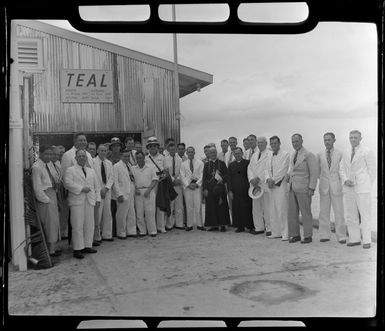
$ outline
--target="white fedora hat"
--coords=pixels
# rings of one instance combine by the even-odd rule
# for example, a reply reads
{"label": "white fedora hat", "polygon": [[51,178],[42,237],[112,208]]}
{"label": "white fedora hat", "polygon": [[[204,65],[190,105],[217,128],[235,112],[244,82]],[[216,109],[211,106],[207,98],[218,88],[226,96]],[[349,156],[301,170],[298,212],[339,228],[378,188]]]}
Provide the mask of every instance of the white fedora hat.
{"label": "white fedora hat", "polygon": [[264,191],[263,187],[259,186],[258,187],[250,186],[248,193],[249,197],[253,199],[258,199],[263,196]]}

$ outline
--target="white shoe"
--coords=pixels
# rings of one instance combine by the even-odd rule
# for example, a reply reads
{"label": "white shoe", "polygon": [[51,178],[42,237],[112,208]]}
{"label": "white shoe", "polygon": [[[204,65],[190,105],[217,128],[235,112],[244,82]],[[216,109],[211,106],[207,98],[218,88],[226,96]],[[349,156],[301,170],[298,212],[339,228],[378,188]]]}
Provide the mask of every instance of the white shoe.
{"label": "white shoe", "polygon": [[281,241],[282,240],[283,241],[287,241],[290,239],[287,237],[282,237]]}
{"label": "white shoe", "polygon": [[269,239],[277,239],[282,237],[278,235],[277,235],[271,235],[266,237]]}

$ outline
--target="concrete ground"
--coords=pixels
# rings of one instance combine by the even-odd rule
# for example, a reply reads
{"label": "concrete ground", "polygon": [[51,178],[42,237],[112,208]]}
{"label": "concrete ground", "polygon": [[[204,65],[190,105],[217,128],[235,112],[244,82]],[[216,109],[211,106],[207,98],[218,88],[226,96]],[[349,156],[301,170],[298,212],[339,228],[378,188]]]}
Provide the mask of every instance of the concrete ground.
{"label": "concrete ground", "polygon": [[337,242],[334,236],[330,242],[319,243],[318,230],[314,229],[313,244],[304,244],[283,242],[279,239],[268,239],[263,235],[252,235],[248,233],[235,233],[231,227],[226,233],[174,230],[156,237],[134,238],[103,243],[96,254],[89,254],[82,260],[74,259],[66,242],[62,241],[63,255],[55,260],[55,267],[43,270],[30,270],[26,272],[9,271],[9,313],[19,315],[79,315],[114,316],[227,317],[367,317],[375,315],[376,297],[376,258],[377,244],[372,244],[372,249],[364,250],[362,246],[348,247]]}

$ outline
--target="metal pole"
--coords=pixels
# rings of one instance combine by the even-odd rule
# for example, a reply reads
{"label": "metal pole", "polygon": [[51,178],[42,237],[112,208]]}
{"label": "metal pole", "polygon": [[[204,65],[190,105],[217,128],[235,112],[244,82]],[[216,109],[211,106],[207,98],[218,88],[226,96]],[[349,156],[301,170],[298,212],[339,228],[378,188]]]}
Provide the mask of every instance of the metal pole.
{"label": "metal pole", "polygon": [[11,21],[11,57],[13,62],[10,66],[10,112],[9,135],[9,197],[10,215],[12,258],[13,264],[21,271],[27,270],[27,259],[25,251],[25,243],[21,244],[26,238],[24,214],[23,171],[23,124],[21,112],[20,88],[17,51],[17,26],[15,21]]}
{"label": "metal pole", "polygon": [[[175,32],[173,35],[173,41],[174,63],[174,79],[175,99],[176,117],[178,125],[177,130],[177,141],[180,142],[181,140],[181,122],[180,105],[179,100],[180,96],[179,91],[179,74],[178,67],[177,46],[177,36]],[[176,20],[176,11],[175,4],[172,4],[172,19],[174,23]]]}

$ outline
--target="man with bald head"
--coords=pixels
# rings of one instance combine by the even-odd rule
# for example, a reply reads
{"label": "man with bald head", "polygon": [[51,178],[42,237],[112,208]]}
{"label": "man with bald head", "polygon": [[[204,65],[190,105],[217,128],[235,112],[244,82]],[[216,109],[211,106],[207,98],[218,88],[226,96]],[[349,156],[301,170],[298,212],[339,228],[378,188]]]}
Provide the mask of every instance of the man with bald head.
{"label": "man with bald head", "polygon": [[289,241],[291,244],[301,240],[299,221],[299,214],[301,212],[303,228],[303,240],[300,242],[304,244],[312,242],[313,219],[311,209],[311,201],[317,183],[318,173],[318,165],[314,154],[306,150],[303,146],[303,140],[301,135],[297,133],[292,135],[292,145],[295,151],[291,154],[288,173],[286,179],[289,183],[289,198],[288,219]]}
{"label": "man with bald head", "polygon": [[271,236],[270,221],[270,214],[269,210],[270,202],[270,193],[266,181],[266,172],[271,153],[267,148],[267,139],[261,136],[257,138],[257,143],[258,151],[252,155],[248,168],[248,177],[250,185],[254,187],[260,186],[263,190],[263,195],[258,199],[253,199],[253,219],[255,230],[250,232],[257,235],[266,232],[266,236]]}

